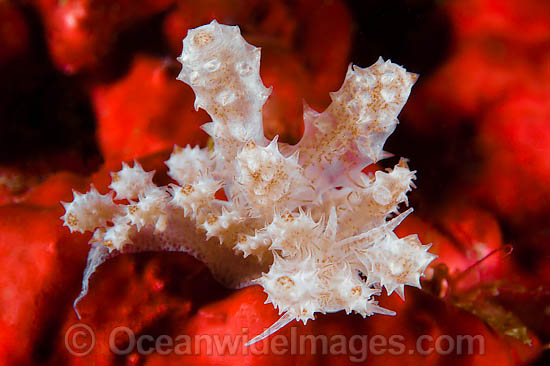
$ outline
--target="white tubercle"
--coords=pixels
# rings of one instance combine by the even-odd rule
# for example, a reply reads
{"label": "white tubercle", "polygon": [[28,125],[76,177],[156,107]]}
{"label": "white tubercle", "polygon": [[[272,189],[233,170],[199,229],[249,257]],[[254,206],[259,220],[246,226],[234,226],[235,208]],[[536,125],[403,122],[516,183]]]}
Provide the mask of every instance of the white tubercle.
{"label": "white tubercle", "polygon": [[147,191],[150,189],[156,188],[152,181],[155,172],[145,172],[140,164],[136,161],[134,161],[134,165],[131,169],[126,163],[122,162],[122,168],[119,172],[111,173],[112,184],[109,186],[116,194],[115,199],[121,199],[134,200],[138,198],[139,194]]}
{"label": "white tubercle", "polygon": [[73,201],[69,203],[62,202],[65,209],[65,213],[61,218],[64,222],[64,226],[68,226],[71,232],[75,231],[83,233],[87,231],[92,231],[97,228],[105,226],[110,218],[120,213],[123,209],[121,205],[118,205],[113,202],[113,196],[112,192],[102,195],[92,186],[90,191],[84,194],[73,191]]}
{"label": "white tubercle", "polygon": [[189,146],[182,148],[175,146],[173,152],[170,157],[165,163],[169,169],[168,174],[170,177],[177,181],[180,186],[193,183],[199,175],[207,175],[209,171],[214,171],[213,161],[207,149],[201,149],[197,146],[192,148]]}
{"label": "white tubercle", "polygon": [[286,158],[278,151],[277,138],[276,136],[267,147],[259,146],[250,140],[236,156],[235,177],[232,193],[234,197],[241,196],[248,205],[253,215],[263,215],[269,222],[274,212],[291,211],[309,201],[315,198],[313,187],[305,176],[302,168],[298,163],[298,157],[294,155]]}

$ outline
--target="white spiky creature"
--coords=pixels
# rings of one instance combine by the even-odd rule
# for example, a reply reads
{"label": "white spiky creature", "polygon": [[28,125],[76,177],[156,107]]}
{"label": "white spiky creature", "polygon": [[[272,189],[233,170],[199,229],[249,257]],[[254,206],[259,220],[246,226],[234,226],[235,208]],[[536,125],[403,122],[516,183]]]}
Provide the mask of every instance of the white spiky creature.
{"label": "white spiky creature", "polygon": [[[152,181],[153,173],[145,172],[137,162],[112,174],[111,194],[101,195],[94,189],[85,194],[75,193],[73,202],[64,203],[66,213],[62,218],[71,231],[94,231],[82,291],[75,304],[87,293],[89,279],[96,267],[112,256],[122,253],[156,250],[184,251],[205,262],[219,282],[234,288],[257,284],[263,287],[271,303],[284,315],[249,344],[268,336],[293,320],[308,321],[318,314],[343,310],[369,316],[375,313],[394,314],[378,305],[375,297],[385,288],[389,296],[394,291],[404,298],[404,285],[420,286],[419,280],[428,264],[435,258],[415,235],[399,238],[392,231],[413,209],[399,213],[399,204],[408,204],[407,194],[415,177],[403,160],[390,171],[367,175],[361,170],[384,157],[383,144],[396,127],[397,117],[418,77],[403,68],[381,58],[372,66],[364,69],[350,65],[341,89],[331,94],[332,104],[320,114],[304,105],[305,132],[299,143],[293,146],[266,139],[263,133],[262,108],[272,91],[263,85],[260,76],[260,50],[243,40],[238,27],[213,23],[188,31],[179,60],[183,66],[178,79],[190,85],[196,94],[195,109],[204,108],[213,119],[202,127],[213,138],[214,148],[176,148],[168,161],[169,175],[178,183],[159,188]],[[216,199],[215,193],[224,189],[227,200]],[[113,191],[117,200],[124,199],[128,204],[114,203]]]}

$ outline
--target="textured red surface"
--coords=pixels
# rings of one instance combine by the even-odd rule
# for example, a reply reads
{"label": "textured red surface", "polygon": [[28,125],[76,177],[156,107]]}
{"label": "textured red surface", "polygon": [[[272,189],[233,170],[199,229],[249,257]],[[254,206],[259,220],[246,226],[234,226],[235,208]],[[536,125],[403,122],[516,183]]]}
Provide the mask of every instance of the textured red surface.
{"label": "textured red surface", "polygon": [[[3,155],[0,170],[0,364],[97,365],[215,365],[226,364],[255,365],[347,365],[355,361],[376,365],[517,365],[540,358],[541,345],[550,343],[550,232],[547,218],[550,207],[550,8],[548,1],[462,0],[426,3],[449,28],[449,53],[414,88],[391,145],[411,159],[411,167],[418,170],[418,187],[410,198],[415,211],[397,230],[399,236],[418,233],[423,243],[431,243],[439,258],[431,264],[423,290],[407,289],[405,303],[395,295],[381,300],[382,305],[398,312],[396,317],[378,315],[366,319],[341,313],[322,315],[306,325],[293,323],[276,334],[289,339],[306,335],[345,336],[348,340],[357,335],[403,336],[403,352],[379,354],[357,348],[327,352],[275,352],[272,338],[246,349],[242,341],[259,333],[279,317],[258,286],[229,291],[217,283],[201,263],[182,253],[148,253],[120,256],[103,264],[92,278],[89,295],[78,306],[83,319],[78,321],[71,305],[79,291],[90,235],[70,234],[59,218],[64,212],[59,202],[72,200],[71,190],[86,191],[92,183],[103,193],[110,181],[109,172],[120,168],[121,162],[139,159],[146,170],[157,170],[156,183],[167,184],[165,161],[173,145],[207,144],[206,135],[198,128],[209,116],[193,110],[193,94],[189,87],[175,80],[179,67],[174,61],[187,29],[218,19],[222,23],[238,24],[248,42],[262,47],[262,79],[275,90],[264,109],[265,130],[269,138],[279,133],[284,141],[296,142],[301,133],[302,97],[319,110],[329,104],[328,93],[339,87],[352,53],[360,56],[364,46],[351,40],[368,38],[375,48],[393,24],[379,24],[378,34],[361,35],[362,24],[387,15],[355,13],[354,2],[330,1],[153,1],[33,0],[20,5],[0,0],[0,75],[10,81],[14,74],[46,100],[56,102],[50,116],[30,115],[34,122],[19,127],[25,110],[0,102],[0,119],[12,144],[32,140],[31,155],[13,151]],[[193,340],[184,355],[131,352],[125,355],[115,355],[109,337],[118,326],[126,326],[138,336],[227,335],[241,340],[233,351],[208,350],[208,345]],[[486,348],[471,355],[410,352],[421,335],[437,336],[480,335],[484,338]],[[75,324],[87,324],[95,334],[95,345],[89,354],[80,358],[69,353],[66,336]],[[95,152],[82,147],[86,130],[75,120],[91,118],[95,135]],[[503,333],[517,328],[520,323],[531,346]],[[73,86],[84,94],[87,108],[74,108]],[[125,336],[112,340],[119,350],[129,345]],[[53,80],[63,80],[61,89],[47,89]],[[45,118],[55,122],[41,131],[40,122]],[[36,63],[37,75],[29,72],[29,59]],[[403,22],[418,15],[404,12]],[[396,8],[406,7],[406,1],[396,3]],[[76,115],[60,112],[66,109],[75,110]],[[376,2],[364,1],[368,10]]]}
{"label": "textured red surface", "polygon": [[39,11],[44,22],[46,35],[50,52],[53,60],[58,67],[69,73],[75,73],[82,69],[96,66],[111,48],[113,42],[121,31],[144,18],[151,16],[166,9],[174,1],[170,0],[119,0],[115,1],[103,0],[32,0],[34,4]]}

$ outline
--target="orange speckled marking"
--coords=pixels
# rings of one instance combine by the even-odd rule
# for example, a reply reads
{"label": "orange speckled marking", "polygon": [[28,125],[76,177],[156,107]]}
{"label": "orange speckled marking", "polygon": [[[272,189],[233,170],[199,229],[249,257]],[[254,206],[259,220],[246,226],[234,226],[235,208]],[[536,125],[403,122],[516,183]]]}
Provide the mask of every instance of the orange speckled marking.
{"label": "orange speckled marking", "polygon": [[215,223],[219,220],[217,219],[219,218],[214,215],[209,215],[207,219],[207,223],[210,225],[216,224]]}
{"label": "orange speckled marking", "polygon": [[290,277],[286,276],[282,276],[277,279],[277,284],[283,288],[285,289],[289,289],[295,286],[295,284],[293,280]]}
{"label": "orange speckled marking", "polygon": [[195,191],[194,190],[193,186],[189,185],[186,185],[182,187],[181,192],[182,193],[186,195],[188,195]]}
{"label": "orange speckled marking", "polygon": [[78,221],[77,217],[72,213],[68,213],[66,216],[66,220],[67,224],[71,227],[73,227],[77,226],[79,222]]}
{"label": "orange speckled marking", "polygon": [[214,39],[214,38],[210,33],[206,32],[200,32],[194,36],[193,40],[196,46],[202,47],[207,45],[211,43]]}

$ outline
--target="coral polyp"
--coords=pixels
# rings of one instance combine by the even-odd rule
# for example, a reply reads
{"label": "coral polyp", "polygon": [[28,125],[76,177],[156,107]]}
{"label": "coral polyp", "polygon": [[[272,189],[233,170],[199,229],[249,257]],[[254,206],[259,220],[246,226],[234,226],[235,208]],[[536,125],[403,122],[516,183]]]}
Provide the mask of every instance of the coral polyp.
{"label": "coral polyp", "polygon": [[[404,285],[420,287],[419,280],[428,264],[435,258],[415,235],[399,239],[393,231],[412,209],[400,213],[400,205],[408,205],[407,194],[413,186],[414,174],[403,159],[392,170],[366,174],[362,170],[384,157],[383,145],[398,123],[397,118],[418,76],[382,58],[369,68],[350,66],[341,89],[331,94],[332,104],[321,114],[304,105],[305,132],[298,144],[292,146],[279,142],[276,137],[270,141],[263,135],[262,108],[272,91],[263,85],[260,75],[260,50],[244,41],[237,26],[221,25],[215,22],[190,30],[183,42],[182,70],[178,78],[191,86],[196,95],[195,107],[208,111],[213,121],[202,126],[213,140],[213,148],[176,148],[166,163],[174,183],[161,188],[152,182],[153,173],[145,172],[137,162],[112,174],[111,194],[101,195],[94,189],[85,194],[75,194],[73,202],[64,204],[66,212],[62,218],[71,231],[94,231],[81,293],[75,304],[88,292],[88,280],[96,267],[112,256],[122,253],[157,250],[184,251],[203,261],[220,282],[235,288],[256,284],[263,287],[271,303],[280,311],[282,318],[250,343],[269,335],[292,320],[309,321],[317,314],[343,310],[366,315],[395,313],[379,306],[375,298],[385,288],[388,295],[395,291],[404,298]],[[217,198],[216,193],[223,189],[226,199]]]}

